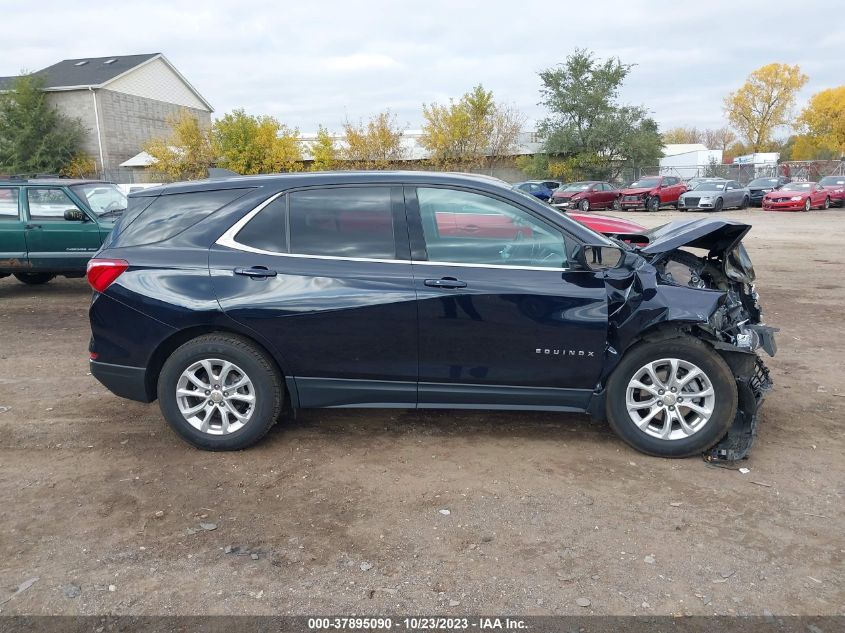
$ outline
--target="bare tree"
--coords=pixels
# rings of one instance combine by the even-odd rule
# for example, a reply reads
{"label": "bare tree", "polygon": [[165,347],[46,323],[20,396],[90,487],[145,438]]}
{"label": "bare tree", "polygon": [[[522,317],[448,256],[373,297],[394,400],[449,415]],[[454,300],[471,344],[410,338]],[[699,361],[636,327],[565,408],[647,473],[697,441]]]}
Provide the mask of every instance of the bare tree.
{"label": "bare tree", "polygon": [[737,136],[733,131],[726,127],[704,130],[704,143],[710,150],[720,150],[724,151],[737,140]]}
{"label": "bare tree", "polygon": [[488,158],[488,166],[491,172],[496,161],[503,157],[512,155],[519,145],[519,138],[527,118],[512,104],[497,105],[491,117],[487,152]]}

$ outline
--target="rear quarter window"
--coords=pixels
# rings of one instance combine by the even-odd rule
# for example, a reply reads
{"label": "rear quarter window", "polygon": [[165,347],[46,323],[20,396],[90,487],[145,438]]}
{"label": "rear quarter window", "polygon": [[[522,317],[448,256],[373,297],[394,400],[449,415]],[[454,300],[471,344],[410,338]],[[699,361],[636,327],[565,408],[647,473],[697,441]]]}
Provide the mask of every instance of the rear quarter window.
{"label": "rear quarter window", "polygon": [[225,190],[202,191],[161,195],[152,199],[152,203],[146,203],[151,198],[139,197],[130,199],[129,208],[115,229],[116,237],[113,245],[126,246],[135,246],[160,242],[172,238],[228,204],[252,191],[251,189],[229,189]]}

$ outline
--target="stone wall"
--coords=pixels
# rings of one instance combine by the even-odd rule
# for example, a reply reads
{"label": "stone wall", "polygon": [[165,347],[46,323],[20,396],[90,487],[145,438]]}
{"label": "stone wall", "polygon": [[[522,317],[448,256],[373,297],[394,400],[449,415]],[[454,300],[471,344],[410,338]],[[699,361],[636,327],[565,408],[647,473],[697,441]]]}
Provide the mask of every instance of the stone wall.
{"label": "stone wall", "polygon": [[86,132],[82,146],[82,151],[96,160],[98,167],[100,167],[95,113],[94,104],[95,93],[88,90],[76,90],[72,91],[47,92],[47,101],[62,114],[73,119],[79,119]]}

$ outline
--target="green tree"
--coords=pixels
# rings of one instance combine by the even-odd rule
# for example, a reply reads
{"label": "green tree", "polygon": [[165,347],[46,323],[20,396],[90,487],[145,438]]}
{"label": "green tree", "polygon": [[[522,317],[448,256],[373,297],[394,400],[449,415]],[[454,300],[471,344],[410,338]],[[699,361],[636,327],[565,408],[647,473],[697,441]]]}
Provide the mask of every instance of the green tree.
{"label": "green tree", "polygon": [[724,108],[730,124],[737,130],[751,152],[767,151],[773,147],[774,135],[777,128],[788,124],[798,91],[807,83],[808,77],[802,73],[798,65],[791,66],[786,64],[773,63],[761,67],[750,74],[745,83],[736,91],[728,95],[724,101]]}
{"label": "green tree", "polygon": [[344,138],[346,145],[343,154],[343,159],[348,162],[351,167],[361,169],[388,169],[393,167],[404,158],[405,152],[402,142],[404,130],[397,124],[395,115],[386,111],[372,116],[366,123],[360,122],[356,124],[348,121],[344,125]]}
{"label": "green tree", "polygon": [[603,61],[595,59],[589,51],[577,48],[562,64],[539,73],[542,82],[541,103],[549,110],[549,116],[539,123],[538,132],[543,140],[545,153],[567,160],[575,176],[615,179],[626,166],[655,165],[658,161],[663,143],[657,125],[644,108],[620,103],[618,93],[632,66],[614,57]]}
{"label": "green tree", "polygon": [[208,168],[214,164],[215,156],[209,129],[201,125],[198,119],[188,110],[184,108],[167,119],[171,129],[170,137],[151,139],[144,148],[156,161],[156,169],[169,178],[175,180],[188,180],[205,178],[208,174]]}
{"label": "green tree", "polygon": [[213,145],[219,166],[243,175],[292,171],[301,168],[302,157],[298,130],[288,128],[273,117],[248,115],[241,109],[237,109],[214,122],[212,128]]}
{"label": "green tree", "polygon": [[310,171],[323,171],[337,169],[339,162],[339,151],[333,138],[325,127],[320,126],[315,140],[311,145],[311,152],[313,161],[310,167]]}
{"label": "green tree", "polygon": [[8,92],[0,94],[0,171],[11,173],[57,173],[68,167],[80,151],[85,131],[80,121],[65,116],[49,105],[44,88],[44,78],[34,74],[24,74],[15,80]]}

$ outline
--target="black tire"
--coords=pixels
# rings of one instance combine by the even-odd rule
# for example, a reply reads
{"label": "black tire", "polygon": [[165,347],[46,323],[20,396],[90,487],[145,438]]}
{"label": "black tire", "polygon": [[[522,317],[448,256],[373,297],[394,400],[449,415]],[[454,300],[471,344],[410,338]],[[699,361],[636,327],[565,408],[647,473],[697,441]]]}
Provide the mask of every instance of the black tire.
{"label": "black tire", "polygon": [[579,202],[578,207],[582,212],[588,212],[590,209],[590,205],[589,200],[585,199],[583,199]]}
{"label": "black tire", "polygon": [[808,212],[812,209],[811,200],[809,197],[805,200],[804,206],[803,208],[804,212]]}
{"label": "black tire", "polygon": [[[279,418],[284,400],[283,380],[273,360],[264,352],[247,339],[235,335],[219,334],[202,335],[184,344],[173,352],[166,360],[159,375],[157,390],[160,407],[163,415],[173,430],[189,443],[198,448],[213,451],[224,451],[244,449],[257,442],[266,434]],[[211,358],[231,362],[243,370],[252,382],[255,400],[254,409],[249,419],[240,429],[225,435],[214,435],[201,431],[190,424],[182,414],[177,403],[176,390],[179,379],[183,372],[196,362]]]}
{"label": "black tire", "polygon": [[659,211],[660,205],[660,201],[659,196],[652,196],[646,200],[646,210],[651,212],[655,212]]}
{"label": "black tire", "polygon": [[621,199],[618,197],[613,200],[611,207],[613,211],[621,211]]}
{"label": "black tire", "polygon": [[718,212],[722,210],[723,208],[723,200],[720,196],[716,201],[712,209],[713,212]]}
{"label": "black tire", "polygon": [[49,273],[14,273],[14,276],[21,282],[28,285],[42,285],[47,283],[53,279],[56,275]]}
{"label": "black tire", "polygon": [[[687,336],[656,342],[642,342],[631,348],[625,355],[608,382],[606,409],[610,425],[620,438],[634,448],[649,455],[673,458],[686,457],[704,452],[720,441],[733,422],[737,408],[737,387],[730,368],[718,353],[701,341]],[[674,358],[693,363],[705,373],[714,389],[714,405],[711,417],[697,432],[681,439],[666,440],[649,435],[635,424],[628,412],[626,402],[628,384],[636,373],[648,363],[665,358]]]}
{"label": "black tire", "polygon": [[738,209],[742,210],[746,209],[749,205],[750,201],[749,196],[744,196],[744,197]]}

